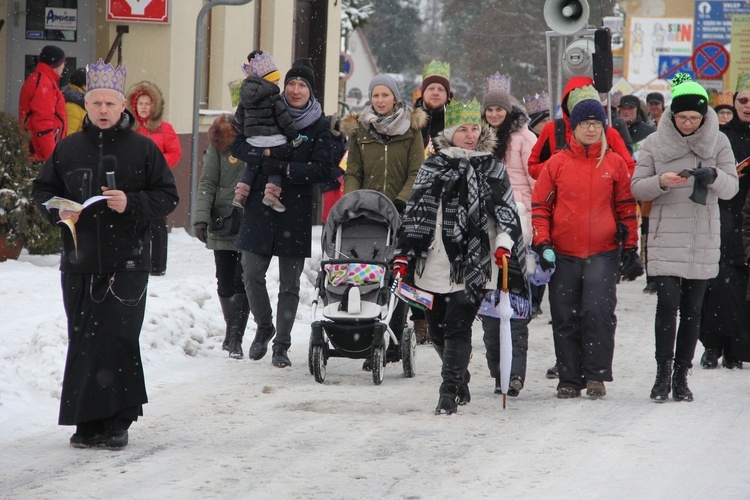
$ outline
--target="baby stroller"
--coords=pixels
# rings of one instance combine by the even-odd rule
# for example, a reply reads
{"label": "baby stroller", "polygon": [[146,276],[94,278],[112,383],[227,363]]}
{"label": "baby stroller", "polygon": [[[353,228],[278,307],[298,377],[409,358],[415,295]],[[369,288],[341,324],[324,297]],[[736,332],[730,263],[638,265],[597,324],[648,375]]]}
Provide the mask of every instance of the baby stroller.
{"label": "baby stroller", "polygon": [[[406,328],[404,322],[401,335],[393,331],[389,325],[398,301],[389,291],[393,276],[389,266],[395,248],[395,236],[401,222],[396,208],[386,196],[374,190],[359,190],[343,196],[332,208],[322,232],[321,241],[323,258],[316,282],[315,298],[312,305],[313,318],[308,354],[309,370],[317,382],[324,383],[328,359],[334,357],[371,360],[373,384],[383,383],[385,363],[402,361],[404,375],[409,378],[415,375],[415,356],[416,338],[412,328]],[[322,297],[322,320],[315,320],[318,302]]]}

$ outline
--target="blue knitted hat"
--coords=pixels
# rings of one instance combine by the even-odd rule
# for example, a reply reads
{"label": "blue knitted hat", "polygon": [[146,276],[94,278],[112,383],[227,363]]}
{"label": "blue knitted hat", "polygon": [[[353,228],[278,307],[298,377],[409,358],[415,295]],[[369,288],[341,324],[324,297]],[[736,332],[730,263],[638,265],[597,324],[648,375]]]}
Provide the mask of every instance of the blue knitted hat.
{"label": "blue knitted hat", "polygon": [[599,100],[587,99],[576,104],[570,115],[570,120],[571,128],[575,129],[580,122],[588,120],[596,120],[602,122],[605,126],[607,123],[607,118],[603,107]]}

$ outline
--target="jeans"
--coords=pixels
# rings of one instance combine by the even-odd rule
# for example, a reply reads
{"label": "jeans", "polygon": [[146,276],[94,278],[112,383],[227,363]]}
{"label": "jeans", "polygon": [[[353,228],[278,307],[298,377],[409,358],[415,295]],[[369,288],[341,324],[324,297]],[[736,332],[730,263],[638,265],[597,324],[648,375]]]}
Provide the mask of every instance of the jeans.
{"label": "jeans", "polygon": [[[279,289],[277,306],[276,329],[273,345],[288,349],[291,345],[291,333],[294,323],[299,300],[300,278],[304,265],[305,257],[278,257],[279,275]],[[273,326],[273,313],[266,285],[266,274],[273,256],[259,254],[243,250],[241,259],[246,293],[249,301],[251,312],[258,329],[269,331]]]}

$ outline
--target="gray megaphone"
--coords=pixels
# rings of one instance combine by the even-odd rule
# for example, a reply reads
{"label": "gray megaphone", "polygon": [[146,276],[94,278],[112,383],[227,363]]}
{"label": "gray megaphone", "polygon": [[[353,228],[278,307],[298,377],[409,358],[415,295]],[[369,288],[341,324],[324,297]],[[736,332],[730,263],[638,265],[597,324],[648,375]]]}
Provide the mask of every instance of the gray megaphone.
{"label": "gray megaphone", "polygon": [[544,7],[543,13],[545,21],[551,30],[564,35],[571,35],[587,27],[590,12],[588,4],[586,0],[546,0]]}
{"label": "gray megaphone", "polygon": [[566,46],[561,63],[563,76],[566,81],[575,76],[587,76],[591,77],[593,74],[593,61],[592,57],[595,47],[594,41],[587,38],[579,38]]}

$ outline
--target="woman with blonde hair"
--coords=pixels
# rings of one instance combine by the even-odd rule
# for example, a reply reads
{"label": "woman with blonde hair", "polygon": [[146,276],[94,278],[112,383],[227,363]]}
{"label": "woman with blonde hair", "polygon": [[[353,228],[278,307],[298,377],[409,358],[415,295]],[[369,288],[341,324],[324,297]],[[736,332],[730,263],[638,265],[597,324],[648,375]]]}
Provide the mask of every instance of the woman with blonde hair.
{"label": "woman with blonde hair", "polygon": [[589,85],[571,92],[570,98],[572,137],[564,149],[551,157],[538,179],[532,193],[534,241],[542,269],[557,268],[549,283],[549,299],[559,376],[557,398],[576,398],[585,387],[590,398],[602,398],[606,393],[604,382],[612,381],[612,366],[616,320],[616,284],[621,258],[630,270],[638,264],[636,206],[630,191],[630,177],[626,163],[620,156],[607,149],[606,133],[607,119],[596,90]]}

